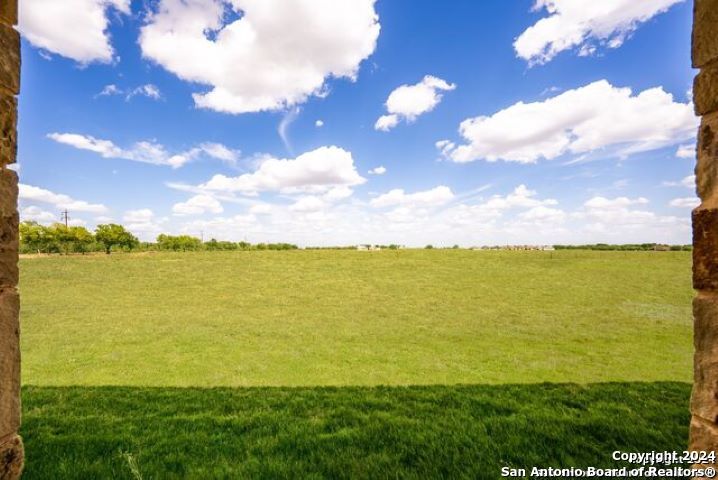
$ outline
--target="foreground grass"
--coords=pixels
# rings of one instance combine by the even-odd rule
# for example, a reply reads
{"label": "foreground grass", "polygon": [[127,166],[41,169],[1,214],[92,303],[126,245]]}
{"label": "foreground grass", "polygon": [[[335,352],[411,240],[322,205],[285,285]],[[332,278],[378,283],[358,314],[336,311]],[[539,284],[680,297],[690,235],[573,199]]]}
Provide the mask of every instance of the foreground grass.
{"label": "foreground grass", "polygon": [[23,433],[29,460],[24,478],[129,478],[458,478],[497,479],[503,466],[527,467],[622,466],[610,458],[612,451],[683,450],[687,440],[689,384],[659,382],[576,385],[528,385],[341,388],[225,388],[201,389],[110,387],[25,387],[23,391],[24,413]]}
{"label": "foreground grass", "polygon": [[536,383],[540,382],[691,381],[690,252],[482,252],[459,250],[376,252],[337,251],[229,252],[29,258],[21,260],[23,378],[26,384],[46,386],[107,385],[201,387]]}

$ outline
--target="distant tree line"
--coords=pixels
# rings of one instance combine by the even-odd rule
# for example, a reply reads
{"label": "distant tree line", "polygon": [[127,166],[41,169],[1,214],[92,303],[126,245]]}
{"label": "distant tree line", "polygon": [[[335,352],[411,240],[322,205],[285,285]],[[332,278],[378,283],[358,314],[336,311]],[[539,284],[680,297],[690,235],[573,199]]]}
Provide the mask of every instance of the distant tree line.
{"label": "distant tree line", "polygon": [[652,243],[632,244],[613,244],[597,243],[599,244],[575,245],[554,245],[555,250],[593,250],[616,251],[692,251],[692,245],[672,245]]}
{"label": "distant tree line", "polygon": [[59,223],[46,226],[33,221],[28,221],[20,223],[20,253],[66,254],[75,253],[104,252],[108,254],[115,251],[194,251],[206,250],[210,251],[225,250],[290,250],[297,249],[297,245],[286,243],[266,243],[252,244],[245,242],[219,241],[215,239],[204,242],[198,238],[187,235],[174,235],[160,234],[154,242],[141,242],[121,225],[115,224],[98,225],[93,233],[81,226],[69,226]]}

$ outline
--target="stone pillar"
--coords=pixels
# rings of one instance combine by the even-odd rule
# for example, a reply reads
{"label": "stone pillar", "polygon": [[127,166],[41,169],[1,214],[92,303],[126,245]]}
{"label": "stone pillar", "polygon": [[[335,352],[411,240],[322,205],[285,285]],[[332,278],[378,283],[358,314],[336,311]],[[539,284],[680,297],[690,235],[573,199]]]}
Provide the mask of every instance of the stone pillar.
{"label": "stone pillar", "polygon": [[692,45],[692,65],[701,70],[695,79],[693,92],[696,114],[702,116],[698,136],[696,173],[697,193],[702,203],[693,211],[693,286],[698,291],[693,303],[694,319],[694,383],[691,402],[690,450],[718,452],[718,0],[695,0]]}
{"label": "stone pillar", "polygon": [[16,172],[7,168],[16,158],[17,95],[19,91],[20,75],[20,38],[13,25],[17,24],[17,0],[0,0],[0,480],[19,479],[23,465],[24,453],[21,439],[17,434],[20,424],[20,360],[19,337],[19,298],[17,290],[18,276],[18,178]]}

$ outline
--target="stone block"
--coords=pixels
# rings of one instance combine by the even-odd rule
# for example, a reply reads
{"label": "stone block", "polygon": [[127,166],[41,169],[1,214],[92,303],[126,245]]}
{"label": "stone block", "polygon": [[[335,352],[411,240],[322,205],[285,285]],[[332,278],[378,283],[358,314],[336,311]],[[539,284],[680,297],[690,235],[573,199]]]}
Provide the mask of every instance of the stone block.
{"label": "stone block", "polygon": [[24,462],[24,448],[22,440],[18,435],[13,435],[0,444],[0,480],[16,480],[20,478],[22,473]]}
{"label": "stone block", "polygon": [[0,93],[0,167],[15,162],[17,151],[17,99],[12,95]]}
{"label": "stone block", "polygon": [[4,23],[10,25],[16,25],[18,22],[18,0],[0,0],[0,23]]}
{"label": "stone block", "polygon": [[694,21],[692,37],[692,63],[695,68],[701,68],[714,60],[718,59],[718,0],[694,0]]}
{"label": "stone block", "polygon": [[19,218],[17,210],[18,187],[17,182],[17,172],[3,168],[0,171],[0,288],[8,286],[16,286],[18,281],[18,259],[19,239],[18,234]]}
{"label": "stone block", "polygon": [[694,210],[692,215],[693,221],[693,285],[696,290],[718,291],[718,208],[707,208],[699,207]]}
{"label": "stone block", "polygon": [[704,207],[713,207],[718,206],[718,113],[713,113],[703,117],[699,128],[697,149],[696,153],[697,159],[695,170],[696,178],[696,192],[698,196],[702,201]]}
{"label": "stone block", "polygon": [[4,89],[5,91],[15,95],[19,93],[20,83],[20,40],[19,33],[13,28],[9,26],[0,24],[0,88]]}
{"label": "stone block", "polygon": [[0,383],[0,438],[16,432],[20,425],[20,360],[19,337],[19,295],[15,289],[0,290],[0,379],[3,379]]}
{"label": "stone block", "polygon": [[702,69],[695,78],[693,89],[693,99],[695,111],[697,115],[705,115],[709,113],[718,111],[718,62],[713,62]]}
{"label": "stone block", "polygon": [[689,450],[694,451],[718,451],[718,426],[712,423],[699,418],[693,417],[690,424],[690,431]]}
{"label": "stone block", "polygon": [[700,292],[693,300],[694,330],[694,384],[691,399],[691,411],[694,415],[713,422],[718,421],[718,295],[704,292]]}

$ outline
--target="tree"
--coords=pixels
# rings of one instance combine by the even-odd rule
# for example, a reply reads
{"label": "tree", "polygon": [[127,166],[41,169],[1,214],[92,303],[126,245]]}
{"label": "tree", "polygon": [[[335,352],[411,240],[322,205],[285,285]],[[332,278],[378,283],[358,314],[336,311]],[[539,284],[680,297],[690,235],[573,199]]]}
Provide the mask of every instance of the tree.
{"label": "tree", "polygon": [[73,252],[86,253],[95,241],[93,234],[84,227],[80,226],[69,227],[69,234],[73,247]]}
{"label": "tree", "polygon": [[95,239],[104,245],[106,254],[110,254],[113,246],[127,247],[130,250],[139,244],[138,239],[124,228],[123,226],[115,224],[104,224],[102,225],[98,225],[95,231]]}
{"label": "tree", "polygon": [[38,253],[49,250],[49,243],[51,239],[48,228],[33,221],[27,221],[21,223],[19,226],[21,249]]}
{"label": "tree", "polygon": [[158,246],[160,250],[187,251],[201,250],[203,245],[200,239],[186,235],[174,236],[164,234],[160,234],[157,238]]}

